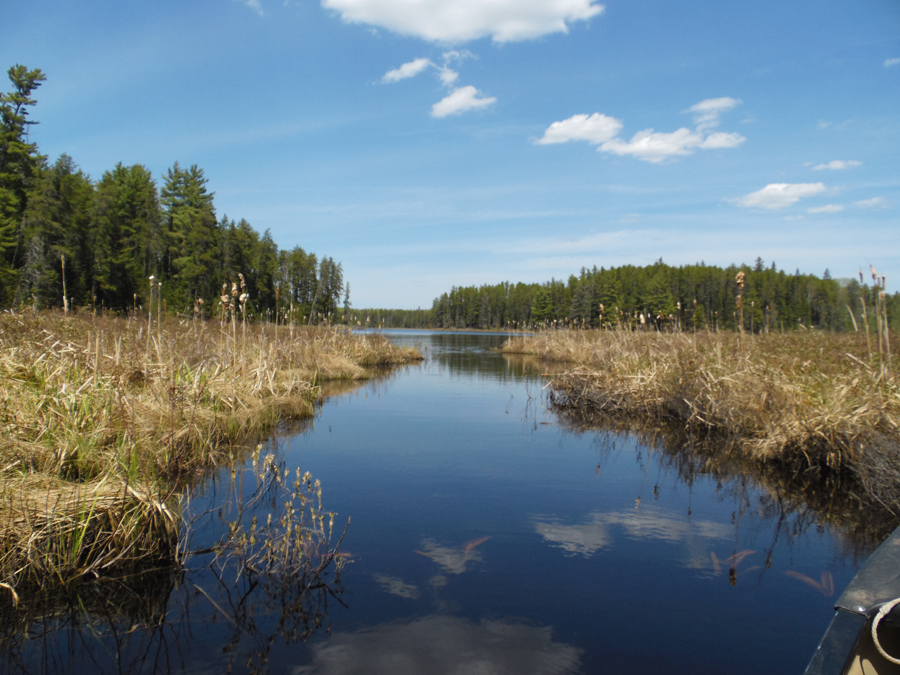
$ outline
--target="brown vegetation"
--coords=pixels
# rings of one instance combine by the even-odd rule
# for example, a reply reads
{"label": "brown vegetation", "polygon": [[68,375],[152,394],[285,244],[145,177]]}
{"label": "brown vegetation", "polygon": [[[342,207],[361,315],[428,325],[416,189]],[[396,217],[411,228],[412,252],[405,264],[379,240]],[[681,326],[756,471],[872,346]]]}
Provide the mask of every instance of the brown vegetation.
{"label": "brown vegetation", "polygon": [[510,340],[503,350],[508,353],[524,353],[567,364],[567,370],[551,379],[554,404],[622,418],[640,418],[677,425],[692,434],[728,438],[747,457],[760,462],[783,462],[793,466],[853,471],[878,498],[896,500],[896,482],[900,474],[900,388],[888,368],[866,350],[866,340],[858,334],[842,335],[818,332],[798,332],[785,335],[744,335],[703,331],[696,334],[617,331],[566,331]]}
{"label": "brown vegetation", "polygon": [[177,552],[177,532],[180,521],[178,488],[205,468],[227,461],[234,446],[251,444],[283,418],[311,416],[322,379],[360,379],[372,376],[375,368],[420,359],[418,352],[398,350],[380,336],[356,336],[332,329],[242,324],[214,321],[134,320],[54,313],[0,315],[0,584],[11,593],[26,582],[41,582],[49,576],[62,581],[154,558],[171,559]]}

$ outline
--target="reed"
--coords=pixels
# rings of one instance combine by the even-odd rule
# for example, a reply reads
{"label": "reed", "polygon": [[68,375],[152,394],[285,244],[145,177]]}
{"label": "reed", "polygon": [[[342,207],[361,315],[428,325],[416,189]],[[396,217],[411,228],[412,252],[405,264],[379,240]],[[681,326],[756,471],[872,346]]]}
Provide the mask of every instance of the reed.
{"label": "reed", "polygon": [[397,349],[381,336],[353,336],[331,329],[299,328],[277,340],[274,327],[243,322],[239,336],[233,310],[229,322],[168,318],[157,303],[158,320],[137,321],[85,314],[36,313],[0,315],[0,574],[0,593],[13,592],[24,583],[50,578],[64,581],[142,560],[176,555],[179,486],[209,467],[225,462],[233,446],[255,442],[281,420],[312,415],[319,392],[318,382],[329,379],[365,379],[377,374],[376,367],[405,363],[421,358],[420,354]]}
{"label": "reed", "polygon": [[900,388],[878,358],[869,355],[865,340],[857,333],[843,335],[811,331],[780,335],[747,335],[713,332],[684,333],[600,332],[571,331],[540,334],[536,337],[511,339],[502,350],[508,353],[525,353],[566,364],[562,373],[552,378],[552,400],[561,407],[582,408],[610,416],[663,421],[697,434],[721,435],[734,442],[746,456],[761,462],[786,462],[807,467],[850,468],[861,475],[875,475],[874,464],[890,467],[892,479],[900,478]]}

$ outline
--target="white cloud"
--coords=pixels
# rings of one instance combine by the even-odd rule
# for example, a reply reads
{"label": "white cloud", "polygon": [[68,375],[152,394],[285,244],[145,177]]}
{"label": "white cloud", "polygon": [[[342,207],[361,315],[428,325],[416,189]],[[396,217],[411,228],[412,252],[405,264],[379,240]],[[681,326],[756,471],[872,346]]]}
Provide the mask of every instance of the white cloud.
{"label": "white cloud", "polygon": [[829,204],[820,207],[816,207],[808,209],[807,208],[807,212],[811,214],[826,213],[833,213],[840,212],[844,210],[844,206],[842,205]]}
{"label": "white cloud", "polygon": [[794,204],[802,198],[815,195],[825,191],[825,185],[821,183],[791,184],[783,183],[771,184],[738,200],[737,204],[742,207],[756,207],[768,209],[780,209]]}
{"label": "white cloud", "polygon": [[440,68],[440,78],[442,82],[445,86],[451,86],[455,83],[458,78],[458,73],[455,71],[445,66]]}
{"label": "white cloud", "polygon": [[498,43],[526,40],[557,32],[567,33],[570,23],[587,20],[604,12],[604,7],[591,0],[420,0],[413,2],[406,0],[322,0],[323,7],[337,11],[345,21],[382,27],[394,32],[436,42],[459,43],[490,36]]}
{"label": "white cloud", "polygon": [[535,143],[544,145],[567,142],[573,140],[583,140],[599,146],[598,150],[622,156],[629,155],[653,163],[660,163],[672,157],[692,154],[697,149],[722,149],[740,147],[747,139],[740,134],[722,132],[706,133],[720,123],[720,115],[740,104],[740,100],[727,97],[703,100],[686,110],[695,114],[696,130],[692,131],[683,127],[671,133],[655,132],[652,128],[639,131],[627,142],[617,137],[623,126],[622,121],[599,113],[575,115],[565,120],[553,123],[545,131],[544,136]]}
{"label": "white cloud", "polygon": [[428,58],[419,58],[410,62],[402,64],[400,67],[389,71],[383,76],[381,81],[384,83],[392,83],[416,76],[429,67],[434,65]]}
{"label": "white cloud", "polygon": [[819,130],[823,130],[827,128],[833,124],[829,121],[821,120],[817,123],[817,127]]}
{"label": "white cloud", "polygon": [[887,203],[885,199],[881,197],[875,197],[870,199],[855,201],[854,204],[856,207],[863,208],[887,208]]}
{"label": "white cloud", "polygon": [[702,136],[685,128],[681,128],[671,133],[659,133],[649,129],[637,132],[628,143],[616,138],[606,142],[597,150],[620,155],[632,155],[647,162],[658,163],[674,156],[691,154],[695,148],[700,147],[704,140]]}
{"label": "white cloud", "polygon": [[690,107],[687,111],[694,113],[695,125],[698,131],[704,131],[718,126],[720,122],[720,118],[721,114],[731,110],[740,104],[741,100],[728,97],[719,97],[721,98],[706,99]]}
{"label": "white cloud", "polygon": [[716,149],[733,148],[738,147],[746,141],[745,137],[737,133],[716,132],[708,136],[699,146],[702,149]]}
{"label": "white cloud", "polygon": [[900,58],[890,58],[884,61],[884,67],[887,68],[892,67],[898,65],[900,65]]}
{"label": "white cloud", "polygon": [[237,0],[255,12],[260,16],[264,16],[264,12],[259,0]]}
{"label": "white cloud", "polygon": [[565,120],[552,123],[546,130],[542,138],[535,142],[542,145],[562,143],[574,140],[583,140],[595,145],[603,143],[616,137],[623,127],[622,121],[599,113],[595,113],[589,116],[585,114],[577,114]]}
{"label": "white cloud", "polygon": [[841,170],[861,166],[862,162],[854,160],[849,160],[845,161],[841,160],[833,160],[833,161],[813,166],[813,170]]}
{"label": "white cloud", "polygon": [[472,110],[484,108],[496,102],[496,97],[480,97],[480,92],[473,86],[466,86],[452,90],[450,94],[440,101],[432,106],[431,115],[436,118],[442,118]]}

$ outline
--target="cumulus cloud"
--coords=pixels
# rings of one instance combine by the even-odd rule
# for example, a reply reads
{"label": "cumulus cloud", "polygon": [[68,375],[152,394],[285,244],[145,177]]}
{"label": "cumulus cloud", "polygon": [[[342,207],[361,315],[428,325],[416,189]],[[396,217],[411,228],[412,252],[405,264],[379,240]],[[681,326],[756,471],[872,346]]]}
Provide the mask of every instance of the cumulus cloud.
{"label": "cumulus cloud", "polygon": [[496,102],[496,97],[483,97],[479,91],[473,86],[467,86],[454,89],[443,99],[432,106],[431,115],[436,118],[441,118],[487,107]]}
{"label": "cumulus cloud", "polygon": [[600,113],[575,115],[565,120],[552,123],[536,143],[542,145],[579,141],[584,141],[599,146],[598,151],[624,156],[628,155],[653,163],[660,163],[670,158],[692,154],[696,150],[724,149],[738,147],[746,141],[745,137],[737,133],[718,132],[708,133],[719,124],[721,114],[732,109],[742,102],[738,99],[723,97],[701,101],[687,110],[695,114],[696,130],[683,127],[671,133],[657,132],[652,128],[639,131],[628,142],[618,137],[623,127],[622,121]]}
{"label": "cumulus cloud", "polygon": [[887,203],[885,199],[881,197],[875,197],[870,199],[855,201],[854,204],[856,207],[863,208],[887,208]]}
{"label": "cumulus cloud", "polygon": [[840,212],[844,210],[844,206],[842,205],[829,204],[820,207],[816,207],[808,209],[807,208],[807,212],[811,214],[826,213],[833,213]]}
{"label": "cumulus cloud", "polygon": [[381,78],[381,82],[388,84],[414,77],[430,68],[436,69],[441,83],[450,90],[448,95],[440,101],[432,106],[431,116],[441,118],[489,106],[498,100],[493,97],[485,97],[474,86],[454,87],[459,75],[456,71],[449,67],[449,63],[471,57],[473,55],[466,51],[460,52],[456,50],[444,52],[442,65],[436,64],[428,58],[419,58],[403,64],[399,67],[389,71]]}
{"label": "cumulus cloud", "polygon": [[841,160],[834,160],[828,163],[824,163],[813,166],[813,170],[843,170],[849,168],[857,167],[862,165],[862,162],[854,160],[849,160],[845,161]]}
{"label": "cumulus cloud", "polygon": [[657,163],[674,156],[691,154],[695,148],[700,147],[704,140],[702,136],[685,128],[681,128],[671,133],[658,133],[651,129],[644,130],[635,134],[630,141],[625,142],[618,138],[608,141],[601,146],[599,150],[619,155],[631,155],[648,162]]}
{"label": "cumulus cloud", "polygon": [[743,101],[728,97],[718,97],[720,98],[706,99],[690,107],[687,111],[694,113],[695,124],[697,131],[703,131],[717,127],[720,123],[720,118],[722,113],[729,111],[736,107]]}
{"label": "cumulus cloud", "polygon": [[758,191],[749,194],[736,201],[740,207],[755,207],[769,209],[779,209],[787,207],[806,197],[813,196],[826,190],[824,183],[790,184],[784,183],[770,184]]}
{"label": "cumulus cloud", "polygon": [[392,83],[413,77],[422,72],[429,67],[434,65],[429,58],[419,58],[410,62],[402,64],[400,67],[389,71],[383,76],[381,81],[384,83]]}
{"label": "cumulus cloud", "polygon": [[565,120],[553,123],[546,129],[542,138],[536,141],[537,144],[545,145],[550,144],[563,143],[573,140],[582,140],[594,144],[600,144],[610,140],[617,136],[623,126],[622,122],[615,118],[597,113],[590,115],[584,114],[577,114]]}
{"label": "cumulus cloud", "polygon": [[567,33],[572,22],[585,21],[604,12],[604,7],[593,0],[454,0],[420,0],[413,2],[406,0],[322,0],[323,7],[337,11],[345,21],[381,27],[397,33],[442,43],[460,43],[489,36],[498,43],[526,40],[553,33]]}
{"label": "cumulus cloud", "polygon": [[900,65],[900,58],[889,58],[884,61],[884,67],[887,68],[892,67],[898,65]]}
{"label": "cumulus cloud", "polygon": [[746,141],[745,137],[737,133],[716,132],[709,135],[699,146],[702,149],[721,149],[738,147]]}

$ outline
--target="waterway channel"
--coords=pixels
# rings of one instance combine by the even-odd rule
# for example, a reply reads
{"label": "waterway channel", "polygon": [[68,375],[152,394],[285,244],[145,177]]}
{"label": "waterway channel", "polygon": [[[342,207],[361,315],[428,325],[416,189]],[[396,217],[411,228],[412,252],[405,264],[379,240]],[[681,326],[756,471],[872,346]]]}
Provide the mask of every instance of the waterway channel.
{"label": "waterway channel", "polygon": [[[289,602],[272,594],[245,603],[259,588],[228,589],[200,564],[185,574],[158,573],[116,595],[42,617],[43,630],[30,626],[27,639],[6,647],[0,667],[12,672],[285,673],[292,675],[352,673],[397,674],[716,673],[801,673],[832,616],[832,605],[873,546],[850,540],[811,510],[746,474],[698,470],[633,435],[573,426],[549,408],[541,367],[497,353],[504,335],[399,331],[387,333],[394,342],[420,347],[427,360],[330,396],[304,428],[283,430],[269,445],[291,473],[298,467],[321,481],[323,503],[335,516],[336,531],[350,519],[341,547],[344,564],[340,579]],[[213,512],[232,492],[227,471],[211,479],[190,508]],[[214,519],[197,525],[193,545],[216,536]]]}

